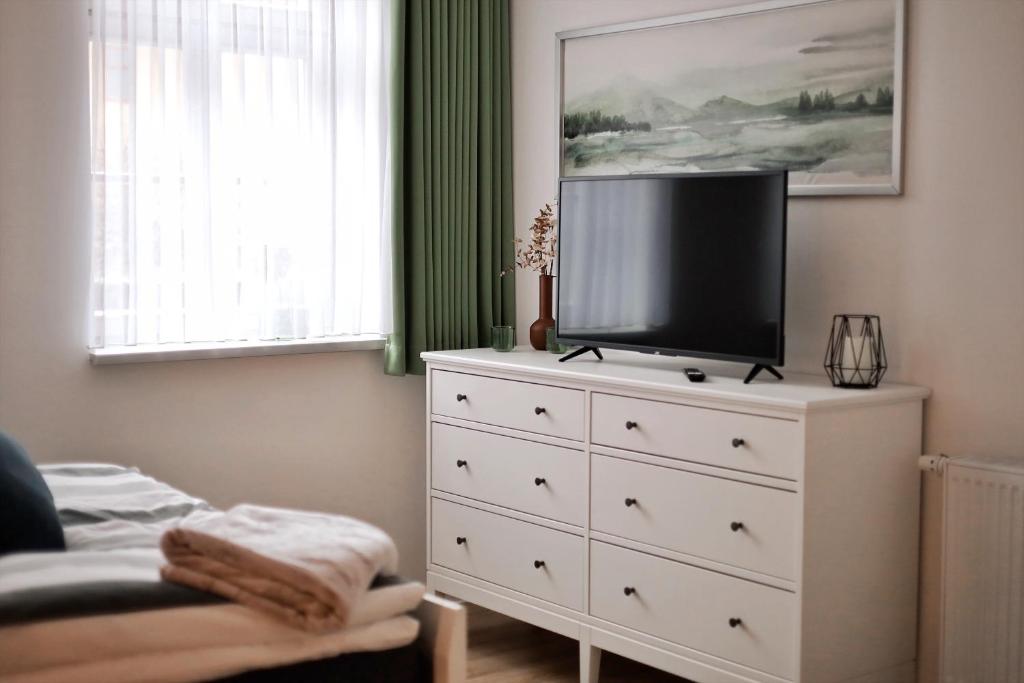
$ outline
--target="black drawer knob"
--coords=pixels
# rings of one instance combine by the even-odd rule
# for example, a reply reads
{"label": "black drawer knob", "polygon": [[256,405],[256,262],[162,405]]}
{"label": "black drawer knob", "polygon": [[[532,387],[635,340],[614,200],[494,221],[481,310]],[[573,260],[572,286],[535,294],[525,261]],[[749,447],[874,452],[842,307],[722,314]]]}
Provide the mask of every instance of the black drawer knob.
{"label": "black drawer knob", "polygon": [[624,595],[628,596],[632,595],[636,593],[636,589],[633,587],[626,587],[623,589]]}
{"label": "black drawer knob", "polygon": [[636,498],[626,498],[624,502],[627,507],[631,507],[638,504],[638,502]]}
{"label": "black drawer knob", "polygon": [[735,628],[743,624],[742,619],[738,618],[730,618],[728,623],[731,628]]}
{"label": "black drawer knob", "polygon": [[631,430],[637,428],[638,426],[637,422],[633,421],[628,421],[624,424],[627,430]]}
{"label": "black drawer knob", "polygon": [[457,402],[459,402],[466,401],[468,397],[464,394],[458,393],[456,399],[457,397]]}
{"label": "black drawer knob", "polygon": [[534,481],[534,482],[536,486],[540,486],[544,484],[546,484],[546,479],[541,477],[536,477]]}
{"label": "black drawer knob", "polygon": [[545,562],[541,560],[535,560],[533,564],[535,568],[539,569],[543,567],[545,567]]}
{"label": "black drawer knob", "polygon": [[744,445],[745,445],[745,443],[744,439],[740,438],[733,438],[731,443],[734,448],[738,448]]}
{"label": "black drawer knob", "polygon": [[457,545],[463,545],[467,543],[467,541],[466,537],[464,537],[460,536],[456,538],[456,541]]}
{"label": "black drawer knob", "polygon": [[457,468],[462,468],[467,467],[468,464],[466,460],[459,459],[456,463],[457,464]]}
{"label": "black drawer knob", "polygon": [[744,528],[744,524],[741,522],[737,522],[735,521],[730,524],[730,528],[731,528],[733,532],[737,532]]}
{"label": "black drawer knob", "polygon": [[536,407],[535,408],[535,413],[536,415],[540,415],[546,413],[546,409],[543,407],[538,407],[540,406]]}

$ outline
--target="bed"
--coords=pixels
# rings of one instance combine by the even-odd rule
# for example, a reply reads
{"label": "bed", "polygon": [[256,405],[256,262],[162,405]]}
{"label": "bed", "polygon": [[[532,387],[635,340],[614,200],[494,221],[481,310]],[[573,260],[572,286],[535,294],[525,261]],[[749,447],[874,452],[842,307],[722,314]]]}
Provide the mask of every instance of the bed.
{"label": "bed", "polygon": [[465,612],[458,604],[425,593],[421,583],[380,575],[354,609],[344,629],[323,633],[307,633],[246,606],[160,579],[160,568],[165,562],[159,546],[161,534],[188,516],[214,509],[206,502],[128,468],[102,464],[47,465],[38,468],[54,497],[68,552],[24,552],[0,556],[0,680],[22,683],[41,681],[227,681],[231,682],[329,680],[459,683],[465,676]]}

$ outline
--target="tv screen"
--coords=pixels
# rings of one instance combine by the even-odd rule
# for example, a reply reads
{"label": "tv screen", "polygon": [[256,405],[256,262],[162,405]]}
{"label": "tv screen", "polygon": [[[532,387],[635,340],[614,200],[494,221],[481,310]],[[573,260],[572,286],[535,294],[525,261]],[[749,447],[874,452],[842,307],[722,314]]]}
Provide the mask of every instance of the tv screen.
{"label": "tv screen", "polygon": [[672,175],[646,175],[562,178],[559,184],[557,339],[571,344],[780,365],[784,364],[784,317],[787,177],[786,171]]}

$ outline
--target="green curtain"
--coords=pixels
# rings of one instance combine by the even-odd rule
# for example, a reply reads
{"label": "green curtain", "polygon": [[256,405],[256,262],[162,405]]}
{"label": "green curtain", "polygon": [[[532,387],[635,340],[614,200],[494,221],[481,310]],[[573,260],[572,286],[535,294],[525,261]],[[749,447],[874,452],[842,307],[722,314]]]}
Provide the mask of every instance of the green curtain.
{"label": "green curtain", "polygon": [[394,25],[395,67],[393,83],[393,206],[394,332],[387,340],[385,370],[388,374],[425,373],[420,355],[421,351],[489,346],[492,325],[514,324],[514,272],[502,277],[502,268],[513,264],[510,37],[508,0],[395,0]]}

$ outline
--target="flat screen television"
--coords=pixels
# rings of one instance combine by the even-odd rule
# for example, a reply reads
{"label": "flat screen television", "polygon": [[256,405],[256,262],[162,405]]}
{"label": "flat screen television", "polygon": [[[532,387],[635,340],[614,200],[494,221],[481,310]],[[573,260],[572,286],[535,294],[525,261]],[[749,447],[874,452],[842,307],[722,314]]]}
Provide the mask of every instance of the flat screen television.
{"label": "flat screen television", "polygon": [[784,365],[784,317],[786,246],[787,175],[785,171],[692,174],[571,177],[560,179],[558,239],[556,338],[562,343],[753,363],[765,366]]}

